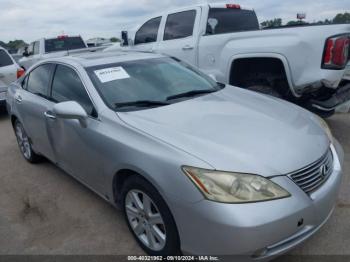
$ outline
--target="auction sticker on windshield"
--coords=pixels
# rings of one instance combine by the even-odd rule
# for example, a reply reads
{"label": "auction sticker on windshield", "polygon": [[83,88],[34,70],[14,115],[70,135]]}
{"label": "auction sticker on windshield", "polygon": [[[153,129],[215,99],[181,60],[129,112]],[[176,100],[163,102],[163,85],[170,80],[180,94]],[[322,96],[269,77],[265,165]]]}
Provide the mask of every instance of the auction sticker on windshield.
{"label": "auction sticker on windshield", "polygon": [[130,78],[129,74],[121,67],[113,67],[109,68],[102,69],[98,70],[95,70],[94,72],[99,79],[101,83],[104,83],[112,81],[117,80],[123,79]]}

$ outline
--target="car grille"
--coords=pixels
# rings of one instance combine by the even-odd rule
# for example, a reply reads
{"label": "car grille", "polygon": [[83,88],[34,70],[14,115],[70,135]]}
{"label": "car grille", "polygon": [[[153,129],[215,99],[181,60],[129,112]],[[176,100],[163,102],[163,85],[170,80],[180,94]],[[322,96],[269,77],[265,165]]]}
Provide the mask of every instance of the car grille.
{"label": "car grille", "polygon": [[292,173],[288,175],[305,193],[310,193],[314,191],[320,187],[329,177],[333,171],[333,156],[331,150],[328,150],[326,154],[321,158],[319,160],[308,166]]}

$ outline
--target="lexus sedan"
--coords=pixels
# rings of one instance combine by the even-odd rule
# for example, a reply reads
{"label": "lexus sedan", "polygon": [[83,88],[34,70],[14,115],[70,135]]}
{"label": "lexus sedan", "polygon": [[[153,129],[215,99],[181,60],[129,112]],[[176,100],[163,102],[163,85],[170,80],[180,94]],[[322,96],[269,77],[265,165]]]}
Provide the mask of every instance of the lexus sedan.
{"label": "lexus sedan", "polygon": [[36,64],[25,75],[9,88],[7,104],[20,150],[26,160],[33,163],[45,157],[90,188],[107,201],[123,208],[129,229],[145,252],[152,255],[184,254],[241,255],[248,259],[268,259],[291,249],[315,233],[327,220],[333,211],[342,175],[343,151],[323,120],[313,114],[287,102],[261,94],[219,83],[179,60],[161,55],[137,52],[106,52],[50,59]]}

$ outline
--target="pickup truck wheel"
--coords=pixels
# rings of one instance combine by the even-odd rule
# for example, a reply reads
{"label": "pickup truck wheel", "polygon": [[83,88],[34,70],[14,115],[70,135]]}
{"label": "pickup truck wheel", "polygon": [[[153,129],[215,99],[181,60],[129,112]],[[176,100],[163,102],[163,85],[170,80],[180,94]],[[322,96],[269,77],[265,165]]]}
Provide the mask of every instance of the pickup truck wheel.
{"label": "pickup truck wheel", "polygon": [[180,243],[176,225],[172,215],[166,203],[158,192],[156,188],[144,179],[136,175],[135,175],[128,178],[123,186],[122,191],[123,207],[127,224],[130,230],[139,244],[147,254],[157,256],[176,255],[180,255]]}
{"label": "pickup truck wheel", "polygon": [[255,85],[251,86],[246,88],[246,89],[257,92],[269,95],[274,97],[281,98],[282,98],[281,94],[280,94],[275,90],[271,87],[270,86],[258,85]]}

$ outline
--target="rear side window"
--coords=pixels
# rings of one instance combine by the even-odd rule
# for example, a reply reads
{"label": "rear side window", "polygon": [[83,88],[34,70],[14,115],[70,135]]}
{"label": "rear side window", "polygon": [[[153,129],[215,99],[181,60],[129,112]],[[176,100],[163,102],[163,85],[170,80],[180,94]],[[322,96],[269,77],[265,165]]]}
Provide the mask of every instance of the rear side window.
{"label": "rear side window", "polygon": [[0,50],[0,67],[3,67],[8,66],[13,64],[13,62],[9,55],[3,50]]}
{"label": "rear side window", "polygon": [[169,40],[182,38],[190,36],[192,36],[193,32],[196,14],[196,10],[189,10],[191,11],[186,11],[178,13],[168,15],[165,27],[164,36],[163,40]]}
{"label": "rear side window", "polygon": [[81,37],[63,37],[61,38],[51,39],[45,40],[45,51],[46,53],[62,51],[87,48],[84,42]]}
{"label": "rear side window", "polygon": [[52,88],[52,92],[51,96],[52,100],[58,103],[61,102],[74,101],[80,104],[86,111],[88,115],[93,115],[94,109],[93,105],[82,82],[80,78],[74,70],[66,66],[58,65],[56,69],[53,81]]}
{"label": "rear side window", "polygon": [[46,64],[39,66],[32,71],[30,72],[29,77],[27,81],[27,85],[26,87],[27,91],[42,97],[47,98],[51,72],[52,66],[51,64]]}
{"label": "rear side window", "polygon": [[217,34],[230,33],[244,31],[259,30],[259,23],[256,15],[254,11],[248,10],[235,9],[225,8],[210,8],[207,24],[206,34],[210,35]]}
{"label": "rear side window", "polygon": [[148,21],[144,24],[142,26],[137,32],[135,36],[135,45],[140,44],[155,42],[157,41],[157,37],[160,23],[161,21],[161,17],[156,17],[158,18],[154,18]]}

